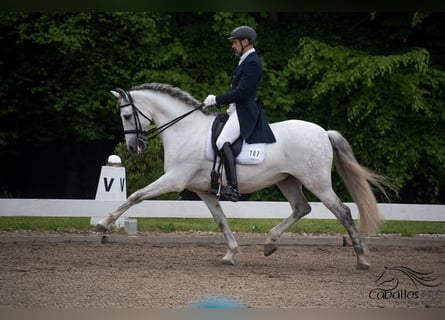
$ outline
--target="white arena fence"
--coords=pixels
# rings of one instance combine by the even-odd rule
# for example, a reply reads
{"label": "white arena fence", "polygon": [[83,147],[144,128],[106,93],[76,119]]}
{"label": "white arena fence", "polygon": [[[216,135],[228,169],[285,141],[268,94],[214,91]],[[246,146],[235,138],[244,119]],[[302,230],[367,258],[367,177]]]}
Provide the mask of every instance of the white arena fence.
{"label": "white arena fence", "polygon": [[[66,217],[89,217],[94,218],[105,217],[108,213],[113,211],[125,201],[103,200],[84,200],[46,199],[0,199],[0,216]],[[204,202],[198,201],[174,200],[170,201],[158,200],[146,200],[128,210],[123,216],[127,218],[208,218],[212,217]],[[236,203],[223,201],[221,205],[228,218],[241,218],[264,219],[276,218],[283,219],[290,215],[291,211],[290,205],[286,202],[241,201]],[[441,222],[445,221],[445,205],[417,204],[401,204],[382,203],[377,204],[386,220],[420,221],[436,221]],[[320,202],[311,202],[312,212],[304,218],[313,219],[335,219],[334,215]],[[358,218],[358,211],[355,203],[345,203],[351,210],[354,219]]]}

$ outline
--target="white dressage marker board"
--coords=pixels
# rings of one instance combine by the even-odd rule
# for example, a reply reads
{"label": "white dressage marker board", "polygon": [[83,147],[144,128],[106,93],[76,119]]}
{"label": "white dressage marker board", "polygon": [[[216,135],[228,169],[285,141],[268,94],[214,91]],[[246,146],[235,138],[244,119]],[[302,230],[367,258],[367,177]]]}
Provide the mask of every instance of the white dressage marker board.
{"label": "white dressage marker board", "polygon": [[[110,155],[108,158],[107,165],[101,167],[100,175],[97,187],[95,199],[97,200],[112,201],[125,201],[127,198],[126,175],[125,168],[121,166],[121,160],[119,156],[115,155]],[[107,216],[107,211],[103,211],[102,214],[91,216],[90,225],[96,225],[98,221]],[[125,226],[126,217],[121,217],[113,224],[119,228]]]}

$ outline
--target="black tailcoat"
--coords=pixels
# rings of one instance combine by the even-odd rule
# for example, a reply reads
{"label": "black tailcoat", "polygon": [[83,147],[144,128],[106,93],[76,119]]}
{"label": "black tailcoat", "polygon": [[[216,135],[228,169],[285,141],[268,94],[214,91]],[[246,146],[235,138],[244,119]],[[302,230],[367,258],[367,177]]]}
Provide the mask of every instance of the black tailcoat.
{"label": "black tailcoat", "polygon": [[231,82],[230,89],[227,93],[216,96],[216,105],[219,106],[235,103],[240,126],[241,135],[247,143],[271,143],[276,142],[274,135],[265,117],[264,112],[257,104],[255,100],[258,85],[262,77],[262,68],[260,60],[256,52],[252,52],[246,58],[234,71]]}

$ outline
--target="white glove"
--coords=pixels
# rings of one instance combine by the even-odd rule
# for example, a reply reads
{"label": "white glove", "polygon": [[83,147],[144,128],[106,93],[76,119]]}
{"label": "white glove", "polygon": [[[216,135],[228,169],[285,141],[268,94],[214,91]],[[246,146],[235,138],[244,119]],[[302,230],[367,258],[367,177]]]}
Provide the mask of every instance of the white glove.
{"label": "white glove", "polygon": [[204,101],[204,103],[203,101],[204,107],[208,107],[216,104],[216,96],[214,95],[208,95]]}

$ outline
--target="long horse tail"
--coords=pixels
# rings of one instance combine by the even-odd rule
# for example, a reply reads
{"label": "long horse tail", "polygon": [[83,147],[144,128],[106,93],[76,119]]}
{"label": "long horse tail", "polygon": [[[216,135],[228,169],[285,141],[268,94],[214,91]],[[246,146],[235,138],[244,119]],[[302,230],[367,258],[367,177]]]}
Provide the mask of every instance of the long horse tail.
{"label": "long horse tail", "polygon": [[377,233],[383,218],[378,208],[375,196],[371,188],[371,185],[377,188],[388,198],[384,187],[392,188],[391,184],[388,178],[382,175],[377,174],[368,168],[361,166],[357,161],[349,143],[338,131],[331,130],[327,131],[332,146],[334,150],[334,161],[337,172],[345,184],[347,189],[358,208],[360,219],[359,230],[362,235]]}

